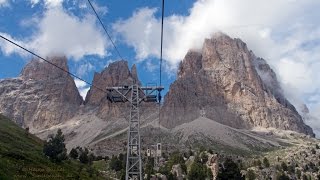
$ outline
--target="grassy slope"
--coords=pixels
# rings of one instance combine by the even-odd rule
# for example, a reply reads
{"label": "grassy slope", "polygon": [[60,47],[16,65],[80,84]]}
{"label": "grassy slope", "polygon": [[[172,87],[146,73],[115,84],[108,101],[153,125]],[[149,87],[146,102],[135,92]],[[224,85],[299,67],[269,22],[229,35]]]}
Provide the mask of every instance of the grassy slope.
{"label": "grassy slope", "polygon": [[89,177],[87,170],[87,166],[81,165],[78,161],[74,161],[68,160],[63,162],[59,164],[55,164],[51,162],[43,155],[42,151],[43,147],[43,143],[40,139],[33,135],[26,133],[26,131],[18,126],[7,118],[0,114],[0,179],[26,179],[24,178],[33,179],[54,179],[64,179],[68,177],[72,179],[78,179],[78,177],[81,179],[100,179],[100,177]]}

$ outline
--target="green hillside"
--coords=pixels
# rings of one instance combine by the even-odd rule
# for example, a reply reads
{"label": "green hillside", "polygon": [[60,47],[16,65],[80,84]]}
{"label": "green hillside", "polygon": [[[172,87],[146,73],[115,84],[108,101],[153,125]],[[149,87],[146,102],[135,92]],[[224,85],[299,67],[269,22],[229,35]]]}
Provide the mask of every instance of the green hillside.
{"label": "green hillside", "polygon": [[73,160],[67,160],[58,164],[52,163],[43,153],[43,141],[33,135],[26,132],[26,130],[21,128],[4,116],[0,114],[0,180],[13,179],[102,179],[102,177],[97,177],[95,170],[89,168],[89,166],[81,164],[80,162]]}

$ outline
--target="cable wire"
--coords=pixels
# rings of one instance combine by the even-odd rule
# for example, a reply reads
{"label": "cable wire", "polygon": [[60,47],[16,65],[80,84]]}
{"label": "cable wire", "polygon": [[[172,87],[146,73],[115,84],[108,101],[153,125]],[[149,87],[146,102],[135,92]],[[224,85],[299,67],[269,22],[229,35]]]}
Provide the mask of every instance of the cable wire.
{"label": "cable wire", "polygon": [[108,37],[114,47],[114,48],[116,51],[121,60],[125,60],[124,59],[121,55],[119,51],[111,37],[106,28],[102,22],[98,14],[95,9],[90,0],[88,0],[89,3],[97,18],[102,26]]}
{"label": "cable wire", "polygon": [[38,58],[63,71],[64,72],[77,79],[84,82],[92,87],[97,89],[103,92],[107,93],[108,92],[104,90],[83,79],[72,73],[60,67],[46,59],[29,50],[24,47],[1,35],[0,36],[1,38],[20,48]]}
{"label": "cable wire", "polygon": [[162,14],[161,29],[161,40],[160,55],[160,87],[162,84],[162,62],[163,58],[162,60],[163,52],[163,30],[164,14],[164,0],[162,0]]}
{"label": "cable wire", "polygon": [[[159,79],[160,83],[159,81],[160,87],[162,84],[162,63],[163,57],[162,59],[163,49],[163,29],[164,13],[164,0],[162,0],[162,13],[161,30],[161,39],[160,56],[160,68],[159,77],[160,75]],[[158,142],[161,142],[160,133],[161,135],[160,131],[161,127],[160,129],[161,113],[160,114],[161,109],[161,91],[159,91],[158,94],[159,103],[158,110],[158,114],[159,112],[158,117]]]}

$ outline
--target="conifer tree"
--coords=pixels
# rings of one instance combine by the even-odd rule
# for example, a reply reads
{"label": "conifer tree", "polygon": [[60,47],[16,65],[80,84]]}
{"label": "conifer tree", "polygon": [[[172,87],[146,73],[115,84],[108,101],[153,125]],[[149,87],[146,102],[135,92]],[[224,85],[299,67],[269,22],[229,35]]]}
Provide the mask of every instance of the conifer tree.
{"label": "conifer tree", "polygon": [[62,133],[61,129],[58,129],[57,133],[54,137],[52,134],[49,138],[49,139],[44,145],[43,151],[46,156],[50,158],[50,160],[57,163],[67,159],[67,148],[66,150],[65,145],[64,140],[65,142],[64,136]]}

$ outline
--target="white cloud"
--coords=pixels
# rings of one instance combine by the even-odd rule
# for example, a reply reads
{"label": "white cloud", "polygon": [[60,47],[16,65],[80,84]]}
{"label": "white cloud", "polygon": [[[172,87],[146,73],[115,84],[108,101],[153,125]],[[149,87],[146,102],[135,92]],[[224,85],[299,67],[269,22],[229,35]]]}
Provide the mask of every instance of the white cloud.
{"label": "white cloud", "polygon": [[[313,130],[316,135],[317,138],[320,138],[320,124],[319,126],[320,120],[320,103],[318,102],[319,103],[315,106],[311,108],[310,109],[310,113],[306,116],[305,120],[308,124]],[[319,99],[316,100],[319,101]]]}
{"label": "white cloud", "polygon": [[[250,0],[198,0],[189,11],[189,15],[185,16],[173,15],[165,17],[164,24],[164,57],[173,72],[177,66],[178,62],[182,60],[189,49],[200,49],[204,39],[212,37],[213,32],[222,31],[233,37],[241,38],[256,55],[267,59],[269,64],[274,68],[285,91],[289,96],[289,100],[293,101],[296,106],[307,100],[309,96],[316,93],[320,94],[320,70],[320,53],[320,26],[318,9],[320,8],[320,1],[314,0],[297,1],[295,0],[269,0],[271,1],[258,0],[254,1]],[[147,60],[150,57],[159,57],[160,45],[160,18],[155,16],[157,9],[145,8],[140,8],[129,18],[124,20],[120,20],[113,25],[113,29],[121,36],[126,44],[134,48],[136,52],[136,58],[141,61]],[[320,122],[317,122],[319,128]],[[316,101],[320,103],[320,99]]]}
{"label": "white cloud", "polygon": [[89,89],[90,89],[86,83],[80,80],[76,79],[74,79],[77,89],[78,87],[79,92],[83,99],[84,101],[85,99],[85,98]]}
{"label": "white cloud", "polygon": [[63,0],[30,0],[30,2],[32,5],[33,6],[41,2],[43,2],[47,8],[50,8],[55,7],[62,6]]}
{"label": "white cloud", "polygon": [[106,15],[104,14],[108,13],[108,10],[107,6],[103,6],[96,3],[96,2],[93,1],[91,2],[94,8],[99,15]]}
{"label": "white cloud", "polygon": [[0,0],[0,7],[8,7],[9,5],[9,4],[8,0]]}
{"label": "white cloud", "polygon": [[141,60],[153,55],[159,56],[159,48],[160,38],[155,37],[159,37],[160,33],[159,28],[160,30],[159,22],[154,16],[156,9],[143,8],[138,11],[134,13],[132,17],[124,21],[120,21],[113,25],[113,29],[122,34],[126,42],[130,45],[134,47],[137,53],[137,58]]}
{"label": "white cloud", "polygon": [[64,0],[44,0],[46,5],[49,7],[54,7],[61,6],[63,1]]}
{"label": "white cloud", "polygon": [[114,59],[111,59],[107,61],[106,64],[103,65],[103,67],[104,69],[108,67],[111,63],[118,61]]}
{"label": "white cloud", "polygon": [[[43,2],[46,8],[49,8],[62,7],[64,1],[65,2],[69,2],[71,1],[73,7],[68,7],[72,9],[77,6],[81,9],[83,9],[90,8],[90,11],[91,9],[92,8],[88,6],[88,1],[86,0],[49,0],[30,0],[32,7],[37,4],[41,2]],[[105,15],[108,11],[108,7],[106,6],[101,5],[94,1],[91,1],[92,4],[97,12],[98,13],[101,15]],[[1,1],[6,1],[4,0],[0,0],[0,5],[1,3]]]}
{"label": "white cloud", "polygon": [[[36,33],[30,37],[22,39],[16,39],[20,44],[25,45],[26,48],[30,49],[43,56],[58,55],[65,55],[69,58],[73,58],[77,61],[86,55],[97,55],[103,57],[107,55],[106,50],[108,46],[104,33],[98,27],[96,23],[96,18],[92,15],[87,15],[81,19],[71,14],[69,14],[59,5],[60,1],[47,1],[45,2],[49,5],[42,18],[36,18],[38,23],[36,23]],[[7,46],[1,46],[1,50],[5,50],[5,54],[9,54],[15,52]]]}
{"label": "white cloud", "polygon": [[[28,54],[23,50],[22,50],[14,45],[1,38],[0,41],[0,49],[3,53],[5,55],[9,55],[13,53],[16,53],[22,56],[26,56]],[[0,31],[0,35],[10,40],[12,40],[19,44],[20,44],[24,46],[26,46],[26,44],[25,43],[18,40],[16,40],[11,36],[5,33],[1,33]]]}
{"label": "white cloud", "polygon": [[95,67],[89,62],[84,63],[86,64],[81,64],[77,69],[76,74],[81,77],[85,75],[91,71],[95,69]]}
{"label": "white cloud", "polygon": [[88,8],[87,2],[85,1],[79,1],[78,6],[80,9],[84,9]]}
{"label": "white cloud", "polygon": [[44,18],[40,21],[39,28],[39,32],[30,44],[36,50],[43,55],[60,54],[64,54],[75,59],[79,59],[85,55],[91,54],[95,54],[101,56],[106,56],[106,51],[107,43],[103,33],[96,27],[95,21],[95,17],[88,15],[83,19],[79,19],[78,17],[68,14],[61,8],[52,8],[45,13]]}
{"label": "white cloud", "polygon": [[40,2],[40,0],[30,0],[30,2],[32,5],[32,7]]}
{"label": "white cloud", "polygon": [[307,115],[306,119],[308,123],[312,128],[314,132],[315,133],[317,138],[320,138],[320,127],[319,123],[320,119],[320,104],[319,102],[318,106],[313,108],[312,111],[314,113],[312,113],[308,115]]}
{"label": "white cloud", "polygon": [[20,26],[24,28],[28,28],[32,27],[36,24],[39,24],[41,19],[39,18],[41,17],[37,16],[33,15],[35,16],[29,17],[20,21]]}
{"label": "white cloud", "polygon": [[146,70],[150,72],[155,72],[153,71],[159,68],[159,63],[157,64],[153,63],[151,60],[147,60],[146,63]]}
{"label": "white cloud", "polygon": [[279,69],[281,69],[281,71],[279,71],[279,74],[282,79],[282,83],[285,84],[292,85],[296,84],[299,91],[303,91],[304,90],[307,92],[312,92],[314,89],[314,87],[306,89],[304,88],[307,87],[313,86],[313,80],[312,82],[313,77],[312,68],[308,66],[302,62],[296,62],[291,59],[285,58],[280,60],[279,64],[278,62]]}
{"label": "white cloud", "polygon": [[[254,41],[252,44],[255,45],[255,41],[265,39],[269,36],[274,26],[286,20],[290,17],[291,13],[296,12],[302,5],[309,4],[310,1],[304,2],[293,2],[290,0],[275,0],[267,1],[257,0],[259,1],[245,0],[241,1],[233,0],[226,1],[222,0],[200,0],[195,2],[190,12],[189,16],[183,16],[173,15],[165,18],[164,25],[164,58],[175,65],[181,60],[190,48],[201,48],[204,39],[209,37],[216,31],[221,30],[231,35],[242,38],[247,41]],[[160,44],[160,19],[155,17],[157,9],[153,8],[140,8],[130,18],[116,22],[113,27],[114,30],[121,34],[127,44],[135,48],[138,59],[145,59],[150,56],[159,56]]]}

